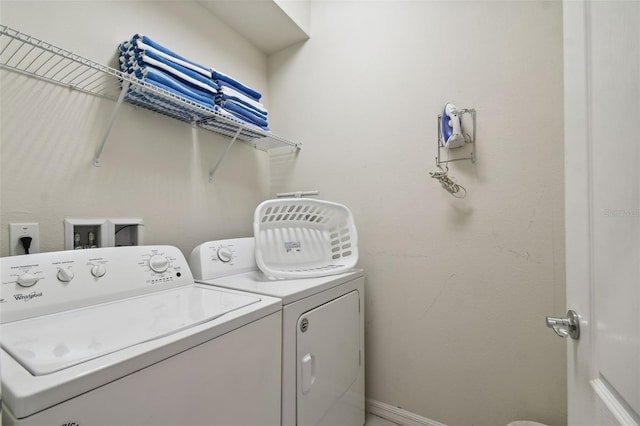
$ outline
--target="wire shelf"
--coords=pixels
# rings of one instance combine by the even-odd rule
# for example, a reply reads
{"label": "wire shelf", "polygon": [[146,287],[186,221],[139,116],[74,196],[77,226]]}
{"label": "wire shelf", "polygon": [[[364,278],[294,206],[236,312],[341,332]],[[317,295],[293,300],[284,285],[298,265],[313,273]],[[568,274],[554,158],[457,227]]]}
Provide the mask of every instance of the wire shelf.
{"label": "wire shelf", "polygon": [[124,101],[178,120],[187,122],[209,131],[239,139],[259,150],[267,151],[272,148],[289,147],[300,149],[301,143],[292,142],[244,122],[237,120],[211,108],[206,107],[129,75],[3,25],[0,25],[0,67],[92,95],[117,101],[125,89]]}

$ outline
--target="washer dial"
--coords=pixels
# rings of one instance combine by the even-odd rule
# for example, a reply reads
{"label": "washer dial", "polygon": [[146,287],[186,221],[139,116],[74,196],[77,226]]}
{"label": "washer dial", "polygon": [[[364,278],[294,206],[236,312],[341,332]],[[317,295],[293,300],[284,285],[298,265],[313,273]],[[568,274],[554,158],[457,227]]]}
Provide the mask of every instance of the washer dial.
{"label": "washer dial", "polygon": [[40,278],[37,277],[32,274],[28,273],[24,273],[19,276],[16,281],[17,284],[22,287],[30,287],[34,285],[38,282]]}
{"label": "washer dial", "polygon": [[91,273],[93,277],[98,278],[103,277],[106,273],[106,267],[102,264],[97,264],[91,267]]}
{"label": "washer dial", "polygon": [[155,272],[160,273],[164,272],[168,269],[170,261],[164,256],[160,255],[152,255],[148,262],[149,267]]}
{"label": "washer dial", "polygon": [[72,281],[75,275],[74,275],[73,271],[69,268],[59,268],[57,275],[57,279],[62,282],[68,282]]}

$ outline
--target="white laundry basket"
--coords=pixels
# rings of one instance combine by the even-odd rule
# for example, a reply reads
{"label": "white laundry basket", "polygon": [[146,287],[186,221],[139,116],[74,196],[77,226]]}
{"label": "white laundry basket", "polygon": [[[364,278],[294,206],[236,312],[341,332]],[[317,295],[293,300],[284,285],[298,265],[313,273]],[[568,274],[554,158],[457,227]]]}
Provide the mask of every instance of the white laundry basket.
{"label": "white laundry basket", "polygon": [[254,231],[257,265],[266,275],[288,278],[314,277],[338,274],[353,268],[358,260],[357,233],[350,210],[346,206],[336,203],[313,199],[288,198],[263,201],[256,209],[254,216]]}

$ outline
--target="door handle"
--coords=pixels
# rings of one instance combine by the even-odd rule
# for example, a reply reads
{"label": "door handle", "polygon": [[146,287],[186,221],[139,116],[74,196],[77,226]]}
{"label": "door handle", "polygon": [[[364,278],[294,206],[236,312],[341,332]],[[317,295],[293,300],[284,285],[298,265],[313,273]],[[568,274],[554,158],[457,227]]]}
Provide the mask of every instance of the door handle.
{"label": "door handle", "polygon": [[315,356],[310,354],[306,354],[301,360],[302,378],[302,392],[305,396],[311,389],[316,380],[315,361]]}
{"label": "door handle", "polygon": [[546,316],[546,323],[547,327],[552,328],[557,335],[564,338],[569,337],[575,340],[579,340],[580,334],[579,315],[574,311],[570,309],[567,313],[567,317],[559,317],[561,318]]}

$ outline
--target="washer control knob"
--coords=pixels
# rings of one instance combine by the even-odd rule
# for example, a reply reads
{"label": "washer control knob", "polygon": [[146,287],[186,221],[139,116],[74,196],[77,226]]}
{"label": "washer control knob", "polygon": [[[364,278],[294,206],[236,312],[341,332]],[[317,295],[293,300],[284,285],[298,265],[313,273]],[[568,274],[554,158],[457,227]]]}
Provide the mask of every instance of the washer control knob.
{"label": "washer control knob", "polygon": [[62,282],[69,282],[74,279],[74,274],[72,270],[69,268],[59,268],[57,275],[58,280]]}
{"label": "washer control knob", "polygon": [[217,256],[219,260],[225,263],[226,263],[232,260],[232,253],[230,249],[226,247],[219,247],[217,251]]}
{"label": "washer control knob", "polygon": [[148,262],[150,268],[155,272],[159,273],[164,272],[168,269],[169,265],[169,260],[165,257],[161,255],[152,255]]}
{"label": "washer control knob", "polygon": [[28,273],[25,273],[20,275],[16,281],[17,284],[22,287],[30,287],[34,285],[38,282],[40,278],[37,277],[32,274]]}
{"label": "washer control knob", "polygon": [[91,274],[96,278],[100,278],[106,274],[106,267],[102,264],[97,264],[91,267]]}

